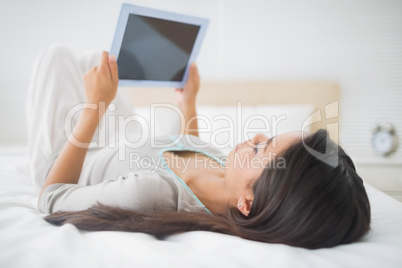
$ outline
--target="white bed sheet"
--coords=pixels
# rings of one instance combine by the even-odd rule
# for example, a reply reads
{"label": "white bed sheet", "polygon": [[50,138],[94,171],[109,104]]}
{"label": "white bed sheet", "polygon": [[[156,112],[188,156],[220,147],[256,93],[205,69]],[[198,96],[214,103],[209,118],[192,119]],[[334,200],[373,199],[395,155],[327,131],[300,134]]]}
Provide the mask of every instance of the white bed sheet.
{"label": "white bed sheet", "polygon": [[328,249],[310,250],[283,245],[260,243],[225,235],[206,232],[194,232],[175,235],[161,242],[148,234],[116,232],[83,232],[70,225],[55,227],[42,220],[43,215],[36,210],[37,194],[29,183],[27,171],[27,158],[26,147],[0,149],[0,267],[200,267],[315,267],[319,268],[344,267],[402,267],[402,204],[367,184],[366,186],[372,206],[372,231],[361,241]]}

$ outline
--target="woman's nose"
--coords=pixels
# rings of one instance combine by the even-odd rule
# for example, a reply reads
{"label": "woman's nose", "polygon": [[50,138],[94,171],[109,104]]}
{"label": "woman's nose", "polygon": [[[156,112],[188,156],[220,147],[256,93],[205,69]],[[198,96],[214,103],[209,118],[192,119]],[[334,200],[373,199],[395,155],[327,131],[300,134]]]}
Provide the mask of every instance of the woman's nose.
{"label": "woman's nose", "polygon": [[270,138],[265,135],[266,134],[261,133],[259,133],[255,135],[253,139],[253,141],[256,145],[257,144],[261,142],[263,142],[269,139]]}

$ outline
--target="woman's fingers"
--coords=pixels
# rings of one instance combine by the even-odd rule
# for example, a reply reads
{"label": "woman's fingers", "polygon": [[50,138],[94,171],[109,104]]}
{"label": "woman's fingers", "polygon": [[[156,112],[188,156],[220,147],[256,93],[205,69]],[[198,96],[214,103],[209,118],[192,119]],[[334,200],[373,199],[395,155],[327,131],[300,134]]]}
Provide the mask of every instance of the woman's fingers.
{"label": "woman's fingers", "polygon": [[101,55],[101,60],[99,66],[100,70],[102,70],[110,72],[109,70],[108,57],[108,52],[104,51],[103,51]]}
{"label": "woman's fingers", "polygon": [[118,81],[118,73],[116,59],[112,56],[109,57],[108,52],[103,51],[100,58],[100,62],[98,66],[93,68],[84,75],[84,83],[87,99],[90,102],[94,103],[105,102],[109,104],[113,100],[115,96],[117,91]]}
{"label": "woman's fingers", "polygon": [[101,59],[99,67],[100,70],[106,73],[107,72],[110,76],[113,84],[116,85],[118,82],[118,68],[115,56],[113,55],[108,56],[108,52],[104,51],[103,50],[101,57]]}
{"label": "woman's fingers", "polygon": [[108,60],[109,62],[109,67],[111,75],[112,81],[113,83],[117,83],[118,81],[118,68],[115,56],[114,55],[110,55]]}
{"label": "woman's fingers", "polygon": [[199,83],[199,79],[200,79],[197,66],[195,62],[193,62],[190,66],[190,74],[192,78],[195,83]]}
{"label": "woman's fingers", "polygon": [[193,62],[192,65],[194,74],[197,80],[199,80],[199,75],[198,68],[195,62]]}

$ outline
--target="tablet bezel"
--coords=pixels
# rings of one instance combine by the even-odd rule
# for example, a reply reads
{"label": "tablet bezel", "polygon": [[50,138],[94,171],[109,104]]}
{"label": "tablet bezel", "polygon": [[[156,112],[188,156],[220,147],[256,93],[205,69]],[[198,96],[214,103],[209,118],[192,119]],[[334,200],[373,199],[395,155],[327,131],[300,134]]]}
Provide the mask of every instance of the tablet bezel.
{"label": "tablet bezel", "polygon": [[200,27],[184,73],[182,81],[165,81],[145,80],[141,80],[119,79],[119,86],[157,87],[183,88],[187,80],[189,67],[191,63],[195,61],[201,47],[202,42],[205,36],[207,27],[209,23],[208,19],[187,15],[150,8],[125,3],[122,5],[115,33],[110,51],[110,54],[114,54],[117,60],[118,58],[128,19],[130,14],[133,14],[178,22],[200,26]]}

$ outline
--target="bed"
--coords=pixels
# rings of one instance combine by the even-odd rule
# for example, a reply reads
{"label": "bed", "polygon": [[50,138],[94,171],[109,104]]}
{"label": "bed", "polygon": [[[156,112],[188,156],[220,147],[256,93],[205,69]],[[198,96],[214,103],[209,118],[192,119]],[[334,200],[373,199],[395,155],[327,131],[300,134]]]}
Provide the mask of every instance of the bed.
{"label": "bed", "polygon": [[[372,207],[372,229],[367,236],[357,242],[328,249],[310,250],[283,245],[254,242],[227,235],[199,231],[174,235],[164,240],[158,240],[149,235],[141,233],[106,232],[90,232],[80,231],[71,225],[55,227],[42,220],[43,215],[36,210],[37,193],[29,182],[27,147],[6,147],[0,149],[0,267],[293,267],[402,267],[402,204],[371,186],[365,183]],[[337,139],[339,131],[339,107],[340,91],[337,83],[324,81],[235,82],[211,81],[202,84],[199,96],[199,113],[224,114],[232,113],[239,100],[249,113],[255,112],[255,107],[268,104],[275,107],[259,107],[260,111],[273,111],[279,108],[288,112],[288,117],[299,115],[299,124],[304,124],[300,120],[300,113],[313,114],[307,124],[312,131],[322,127],[328,128],[332,138]],[[129,92],[136,112],[146,114],[149,103],[168,102],[174,103],[174,96],[171,89],[134,89],[126,88]],[[177,131],[174,120],[170,118],[167,125],[159,127],[158,131],[173,132]],[[166,123],[167,119],[163,118],[159,123]],[[295,125],[299,130],[303,125]],[[289,131],[283,127],[280,131]],[[227,139],[222,135],[221,140]]]}

